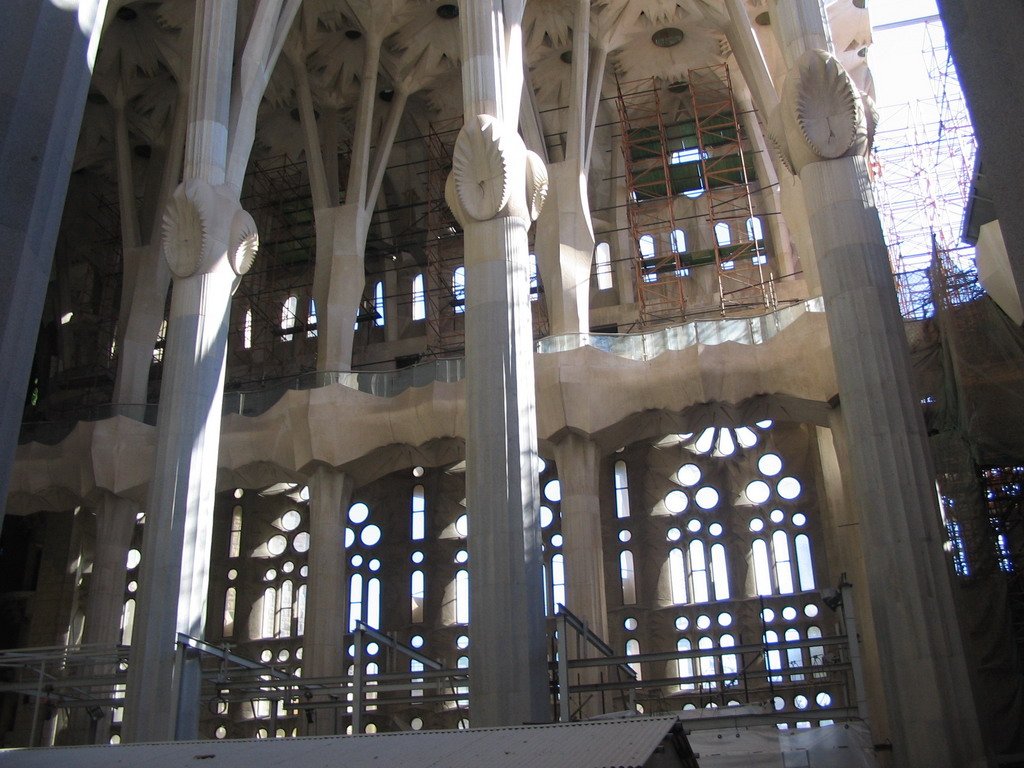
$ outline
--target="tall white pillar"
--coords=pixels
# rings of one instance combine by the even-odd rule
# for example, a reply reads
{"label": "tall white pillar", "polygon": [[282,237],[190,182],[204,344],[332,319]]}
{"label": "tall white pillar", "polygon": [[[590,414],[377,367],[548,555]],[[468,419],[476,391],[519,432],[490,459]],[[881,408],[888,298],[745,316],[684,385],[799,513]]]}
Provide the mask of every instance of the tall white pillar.
{"label": "tall white pillar", "polygon": [[773,3],[773,19],[790,67],[779,110],[773,117],[780,153],[801,179],[824,300],[848,449],[850,488],[859,516],[863,550],[896,766],[984,765],[984,757],[953,600],[950,567],[944,552],[933,472],[921,410],[915,396],[909,355],[865,158],[870,142],[862,97],[838,60],[824,49],[829,45],[819,0]]}
{"label": "tall white pillar", "polygon": [[[345,675],[347,664],[344,641],[347,603],[345,538],[346,516],[354,487],[353,479],[344,473],[327,467],[319,467],[310,478],[310,546],[308,560],[309,567],[305,630],[303,641],[303,675],[312,678]],[[318,709],[316,720],[307,727],[308,735],[332,735],[335,731],[335,719],[329,709]]]}
{"label": "tall white pillar", "polygon": [[446,198],[464,229],[467,282],[466,337],[467,375],[467,506],[470,519],[470,687],[471,721],[474,728],[550,720],[543,600],[541,542],[538,512],[535,393],[527,231],[542,204],[547,175],[542,160],[526,150],[516,130],[522,83],[521,19],[522,3],[487,0],[461,4],[465,124],[457,139]]}
{"label": "tall white pillar", "polygon": [[255,223],[240,207],[237,190],[226,182],[232,66],[234,52],[236,0],[201,0],[197,8],[184,181],[176,190],[164,216],[163,252],[174,275],[157,431],[157,450],[147,509],[141,579],[126,698],[125,741],[157,741],[194,735],[198,725],[198,664],[195,659],[177,666],[175,640],[179,632],[201,639],[204,635],[229,307],[233,289],[256,255]]}
{"label": "tall white pillar", "polygon": [[40,319],[50,277],[50,269],[80,125],[107,0],[81,0],[76,3],[37,2],[4,4],[0,26],[0,48],[4,53],[0,68],[0,206],[0,360],[4,360],[0,375],[0,505],[5,503]]}
{"label": "tall white pillar", "polygon": [[565,584],[569,610],[586,621],[597,634],[606,639],[608,634],[599,495],[600,452],[596,443],[584,436],[570,432],[555,445],[555,459],[561,491],[561,509],[565,564]]}

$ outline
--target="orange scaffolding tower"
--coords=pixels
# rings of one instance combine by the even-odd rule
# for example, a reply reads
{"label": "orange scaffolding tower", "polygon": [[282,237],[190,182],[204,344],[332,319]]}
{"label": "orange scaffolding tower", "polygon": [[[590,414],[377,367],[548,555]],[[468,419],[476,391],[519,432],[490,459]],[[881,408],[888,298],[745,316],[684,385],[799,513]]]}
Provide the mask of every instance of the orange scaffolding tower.
{"label": "orange scaffolding tower", "polygon": [[748,170],[744,148],[744,138],[738,121],[728,65],[723,64],[689,71],[689,85],[705,190],[704,197],[707,207],[707,220],[713,232],[714,254],[722,314],[758,313],[775,307],[775,298],[763,235],[757,228],[750,194],[752,173]]}
{"label": "orange scaffolding tower", "polygon": [[426,137],[427,147],[427,199],[426,222],[427,299],[428,349],[438,355],[460,351],[465,346],[464,329],[465,289],[463,265],[464,259],[462,230],[445,202],[445,185],[450,170],[454,145],[462,123],[462,117],[431,123]]}
{"label": "orange scaffolding tower", "polygon": [[674,206],[674,195],[667,151],[668,140],[657,82],[652,78],[617,84],[617,105],[620,123],[627,189],[627,214],[632,237],[637,298],[641,325],[649,325],[677,319],[685,315],[687,300],[684,279],[686,267],[680,254],[673,246],[673,234],[677,229]]}

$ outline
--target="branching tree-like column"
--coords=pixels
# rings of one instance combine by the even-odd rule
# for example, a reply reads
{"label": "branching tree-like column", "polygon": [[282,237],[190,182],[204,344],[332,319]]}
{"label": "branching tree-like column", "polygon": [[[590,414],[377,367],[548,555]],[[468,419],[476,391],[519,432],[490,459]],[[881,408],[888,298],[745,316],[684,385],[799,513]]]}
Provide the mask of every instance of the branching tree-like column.
{"label": "branching tree-like column", "polygon": [[798,175],[802,183],[825,304],[848,447],[851,486],[858,510],[867,577],[878,640],[895,766],[984,765],[976,715],[972,706],[968,675],[953,602],[950,567],[945,557],[933,475],[923,419],[914,391],[910,361],[865,157],[870,146],[871,110],[838,60],[829,53],[818,0],[774,3],[771,13],[790,67],[780,103],[769,122],[772,138],[784,163]]}
{"label": "branching tree-like column", "polygon": [[256,110],[300,0],[261,0],[255,8],[237,70],[234,65],[237,0],[198,0],[183,181],[172,196],[164,216],[162,249],[173,278],[154,470],[146,513],[141,580],[126,698],[125,741],[152,741],[197,737],[200,671],[196,658],[176,664],[176,636],[181,633],[200,639],[204,634],[230,298],[239,278],[252,266],[258,245],[255,221],[240,206],[240,190],[255,131]]}
{"label": "branching tree-like column", "polygon": [[470,695],[472,724],[478,728],[549,720],[537,472],[535,392],[527,230],[539,214],[547,188],[546,171],[540,158],[526,149],[516,130],[522,85],[521,2],[476,0],[461,5],[465,125],[458,136],[446,192],[448,203],[464,228],[467,281],[466,342],[467,370],[467,506],[470,518]]}

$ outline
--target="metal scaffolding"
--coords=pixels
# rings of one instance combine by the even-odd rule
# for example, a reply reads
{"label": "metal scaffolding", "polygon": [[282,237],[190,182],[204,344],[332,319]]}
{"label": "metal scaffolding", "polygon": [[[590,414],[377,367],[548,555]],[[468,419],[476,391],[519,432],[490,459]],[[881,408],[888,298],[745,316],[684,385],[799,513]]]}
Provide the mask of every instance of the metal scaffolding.
{"label": "metal scaffolding", "polygon": [[727,315],[761,312],[775,307],[775,296],[763,236],[756,228],[750,190],[751,173],[748,169],[744,152],[744,140],[738,120],[728,66],[724,64],[689,71],[689,82],[705,189],[704,198],[707,205],[708,221],[714,234],[714,252],[722,314]]}

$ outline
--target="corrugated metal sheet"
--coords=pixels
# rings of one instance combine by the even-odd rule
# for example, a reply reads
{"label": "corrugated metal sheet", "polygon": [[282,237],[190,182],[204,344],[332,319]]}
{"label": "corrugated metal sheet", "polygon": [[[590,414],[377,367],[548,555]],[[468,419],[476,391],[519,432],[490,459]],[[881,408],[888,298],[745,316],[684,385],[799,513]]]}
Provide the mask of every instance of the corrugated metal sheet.
{"label": "corrugated metal sheet", "polygon": [[638,768],[644,764],[675,722],[675,716],[457,731],[411,732],[371,735],[260,740],[181,742],[155,744],[8,750],[0,750],[0,768],[262,768],[269,765],[290,768],[568,768]]}

